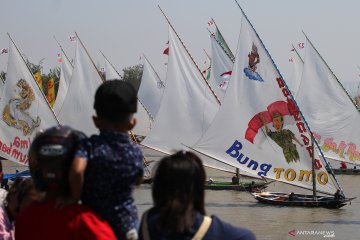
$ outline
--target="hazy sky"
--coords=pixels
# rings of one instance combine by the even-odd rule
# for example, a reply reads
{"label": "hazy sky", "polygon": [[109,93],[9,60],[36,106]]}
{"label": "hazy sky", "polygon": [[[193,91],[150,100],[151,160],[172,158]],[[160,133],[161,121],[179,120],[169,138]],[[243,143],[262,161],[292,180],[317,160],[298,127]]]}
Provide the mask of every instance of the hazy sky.
{"label": "hazy sky", "polygon": [[[70,42],[67,37],[76,31],[96,64],[103,66],[104,62],[99,50],[101,50],[119,71],[125,67],[139,64],[139,56],[144,53],[160,74],[164,78],[166,57],[162,52],[166,46],[168,33],[167,22],[158,8],[158,3],[166,14],[191,53],[201,68],[205,59],[204,48],[210,53],[210,41],[206,27],[209,20],[213,17],[231,48],[235,53],[240,29],[241,12],[234,0],[85,0],[1,0],[0,29],[0,48],[8,47],[9,41],[6,34],[8,31],[18,47],[32,62],[37,63],[43,58],[45,70],[58,66],[57,59],[58,47],[53,35],[57,38],[69,56],[73,58],[76,44]],[[291,45],[304,41],[302,30],[306,33],[333,71],[341,81],[359,81],[360,51],[360,32],[359,28],[360,18],[360,0],[238,0],[284,77],[289,77],[291,69],[289,61]],[[8,55],[4,54],[0,56],[0,70],[6,71]]]}

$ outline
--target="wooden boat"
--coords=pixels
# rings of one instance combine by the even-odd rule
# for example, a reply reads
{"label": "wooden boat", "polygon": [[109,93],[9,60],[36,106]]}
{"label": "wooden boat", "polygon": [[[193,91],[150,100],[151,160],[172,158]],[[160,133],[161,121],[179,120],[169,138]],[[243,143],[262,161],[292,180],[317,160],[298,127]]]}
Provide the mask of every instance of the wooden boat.
{"label": "wooden boat", "polygon": [[268,184],[269,183],[263,182],[240,182],[239,184],[235,184],[231,182],[227,182],[221,181],[223,182],[217,181],[216,182],[208,183],[205,184],[205,189],[212,190],[228,190],[243,191],[247,191],[251,192],[256,191],[261,191],[267,188]]}
{"label": "wooden boat", "polygon": [[[333,174],[342,175],[360,175],[360,169],[344,168],[336,168],[338,169],[333,169],[331,170],[335,173]],[[330,170],[327,171],[330,172]]]}
{"label": "wooden boat", "polygon": [[291,194],[279,192],[258,192],[256,193],[251,193],[255,198],[257,200],[261,203],[275,205],[283,206],[310,207],[322,207],[327,208],[336,209],[340,208],[344,206],[354,198],[345,198],[341,196],[337,197],[333,196],[317,196],[315,200],[312,194],[299,194],[297,193]]}

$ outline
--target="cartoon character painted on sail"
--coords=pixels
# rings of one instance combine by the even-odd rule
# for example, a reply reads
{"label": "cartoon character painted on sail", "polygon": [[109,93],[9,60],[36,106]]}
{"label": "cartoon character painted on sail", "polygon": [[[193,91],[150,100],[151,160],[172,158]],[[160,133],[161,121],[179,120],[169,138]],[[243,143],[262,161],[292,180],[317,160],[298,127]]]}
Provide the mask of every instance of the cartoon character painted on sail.
{"label": "cartoon character painted on sail", "polygon": [[258,50],[255,44],[253,42],[251,51],[248,55],[249,60],[248,63],[248,67],[244,69],[244,72],[247,77],[251,80],[261,81],[262,82],[264,81],[260,75],[256,72],[257,68],[256,64],[260,63],[260,56],[258,52]]}
{"label": "cartoon character painted on sail", "polygon": [[291,130],[287,129],[283,129],[284,120],[282,115],[278,112],[274,112],[272,115],[272,121],[275,131],[271,131],[267,125],[267,124],[264,119],[263,115],[260,115],[260,118],[264,123],[265,130],[267,135],[274,141],[283,149],[283,153],[287,163],[300,161],[299,160],[299,154],[296,148],[296,145],[291,141],[293,140],[299,144],[301,146],[303,146],[300,141],[296,138],[294,133]]}
{"label": "cartoon character painted on sail", "polygon": [[[272,103],[268,106],[266,111],[261,112],[257,114],[249,121],[248,126],[249,126],[246,132],[245,138],[252,143],[254,143],[254,140],[259,130],[264,126],[266,134],[269,137],[278,145],[282,148],[285,159],[287,163],[295,162],[299,161],[299,154],[293,141],[293,140],[297,143],[302,147],[303,145],[296,137],[292,131],[288,129],[284,129],[284,116],[288,115],[292,115],[292,111],[289,107],[288,103],[284,101],[277,101]],[[274,129],[275,130],[271,130],[267,124],[271,122]]]}
{"label": "cartoon character painted on sail", "polygon": [[24,136],[31,135],[35,128],[41,125],[40,124],[41,120],[39,116],[37,116],[35,121],[33,117],[31,117],[28,111],[31,106],[32,102],[36,99],[33,91],[31,87],[24,79],[21,79],[17,82],[15,92],[17,96],[11,98],[5,106],[2,113],[2,118],[5,123],[10,126],[22,131]]}

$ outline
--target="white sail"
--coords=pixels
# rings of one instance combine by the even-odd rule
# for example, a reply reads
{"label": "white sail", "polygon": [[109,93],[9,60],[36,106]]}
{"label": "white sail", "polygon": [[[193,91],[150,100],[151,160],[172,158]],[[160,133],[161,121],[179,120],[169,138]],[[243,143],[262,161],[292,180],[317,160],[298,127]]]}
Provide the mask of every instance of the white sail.
{"label": "white sail", "polygon": [[[159,110],[156,117],[154,125],[150,132],[142,143],[142,145],[170,154],[177,150],[186,149],[184,145],[191,146],[199,139],[209,126],[219,108],[219,104],[207,85],[200,72],[190,58],[188,54],[173,30],[169,26],[169,57],[166,84]],[[235,169],[209,158],[202,157],[205,165],[219,169],[234,172]]]}
{"label": "white sail", "polygon": [[352,101],[329,68],[309,40],[307,39],[305,59],[304,60],[304,70],[302,76],[301,84],[297,94],[296,99],[301,108],[303,113],[309,124],[325,156],[334,159],[351,163],[360,164],[360,130],[359,126],[360,120],[360,114]]}
{"label": "white sail", "polygon": [[61,60],[62,58],[61,66],[61,70],[59,84],[58,90],[55,103],[53,109],[56,115],[58,115],[64,102],[70,83],[73,67],[69,60],[68,59],[62,51],[61,54]]}
{"label": "white sail", "polygon": [[104,55],[105,62],[105,66],[106,80],[121,79],[121,77],[113,66],[105,56]]}
{"label": "white sail", "polygon": [[132,131],[134,134],[142,136],[147,136],[152,126],[153,122],[153,121],[149,114],[145,109],[141,102],[138,99],[138,104],[137,113],[133,116],[137,119],[137,123]]}
{"label": "white sail", "polygon": [[93,107],[95,92],[102,82],[102,80],[90,57],[87,53],[79,38],[78,38],[76,50],[75,62],[70,84],[68,88],[68,92],[66,96],[62,107],[59,113],[58,117],[62,125],[68,125],[83,132],[88,135],[96,134],[98,131],[93,122],[92,118],[95,114],[95,111]]}
{"label": "white sail", "polygon": [[164,84],[159,77],[155,71],[146,57],[144,57],[144,61],[143,72],[139,89],[138,94],[138,98],[144,105],[147,110],[153,119],[156,117],[159,107],[164,88]]}
{"label": "white sail", "polygon": [[293,49],[290,62],[292,66],[292,74],[290,79],[286,79],[286,83],[287,83],[289,88],[293,95],[294,96],[296,96],[299,86],[301,82],[301,78],[303,70],[303,66],[304,64],[299,54],[295,48],[293,48]]}
{"label": "white sail", "polygon": [[222,48],[217,41],[214,36],[211,36],[212,57],[211,62],[211,72],[209,81],[220,101],[223,99],[228,83],[230,79],[233,66],[233,63],[229,57]]}
{"label": "white sail", "polygon": [[0,103],[1,118],[0,121],[0,156],[15,162],[22,164],[28,164],[28,153],[31,142],[35,136],[39,131],[59,124],[45,97],[36,82],[12,40],[10,42],[6,81],[4,87],[4,93]]}
{"label": "white sail", "polygon": [[[247,19],[243,16],[235,61],[232,76],[225,96],[219,111],[210,127],[199,141],[192,148],[227,163],[249,173],[309,189],[313,189],[312,178],[312,149],[309,132],[306,128],[304,121],[300,116],[284,83],[270,56]],[[318,159],[316,172],[317,190],[333,194],[336,190],[335,184],[327,172],[323,163]],[[295,137],[300,142],[295,141]],[[265,124],[270,132],[267,131]]]}

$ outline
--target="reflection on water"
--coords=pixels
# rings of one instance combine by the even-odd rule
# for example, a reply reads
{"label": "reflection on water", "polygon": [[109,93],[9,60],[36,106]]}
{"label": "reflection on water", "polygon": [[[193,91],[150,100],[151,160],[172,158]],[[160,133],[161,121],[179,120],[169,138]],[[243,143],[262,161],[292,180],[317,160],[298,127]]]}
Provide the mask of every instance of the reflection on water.
{"label": "reflection on water", "polygon": [[[214,214],[218,216],[222,219],[234,225],[249,228],[255,233],[258,239],[322,239],[325,237],[329,239],[337,239],[356,240],[360,239],[360,176],[345,176],[338,175],[337,177],[347,197],[358,197],[351,202],[351,205],[347,205],[340,209],[310,208],[293,207],[271,206],[258,203],[249,193],[233,191],[223,191],[206,190],[206,206],[207,214]],[[136,189],[134,195],[140,214],[152,206],[151,190],[151,186],[147,185],[143,185]],[[271,191],[304,192],[304,190],[278,182],[270,183],[268,190]],[[207,169],[207,176],[217,180],[231,180],[232,174],[218,171],[211,169]],[[152,158],[157,157],[153,154]]]}

